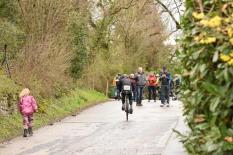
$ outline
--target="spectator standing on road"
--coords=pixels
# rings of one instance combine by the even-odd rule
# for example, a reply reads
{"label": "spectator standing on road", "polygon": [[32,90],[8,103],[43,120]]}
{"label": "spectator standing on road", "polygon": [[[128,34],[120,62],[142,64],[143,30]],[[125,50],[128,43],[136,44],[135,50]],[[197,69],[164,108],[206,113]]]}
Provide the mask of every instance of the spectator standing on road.
{"label": "spectator standing on road", "polygon": [[169,86],[169,77],[167,77],[166,73],[163,73],[161,79],[160,77],[161,89],[160,87],[161,91],[160,89],[161,93],[161,107],[162,107],[166,104],[168,108],[169,106],[169,89],[170,91]]}
{"label": "spectator standing on road", "polygon": [[153,99],[155,103],[156,101],[156,85],[157,81],[156,77],[152,72],[148,77],[148,95],[149,99],[148,97],[148,102]]}
{"label": "spectator standing on road", "polygon": [[137,96],[136,100],[137,104],[135,105],[139,106],[142,106],[142,102],[143,96],[144,88],[146,85],[147,81],[145,73],[144,74],[143,69],[144,68],[140,67],[139,66],[137,75],[135,79],[136,79],[137,95],[135,96]]}
{"label": "spectator standing on road", "polygon": [[120,100],[121,96],[120,94],[121,90],[120,85],[120,80],[122,77],[120,73],[118,73],[116,77],[116,92],[117,96],[116,94],[117,98],[116,96],[117,100]]}
{"label": "spectator standing on road", "polygon": [[130,79],[132,83],[132,87],[133,97],[133,101],[136,101],[136,81],[135,76],[136,75],[132,74],[130,75]]}
{"label": "spectator standing on road", "polygon": [[165,75],[166,73],[166,77],[169,81],[169,97],[170,95],[171,87],[171,83],[172,79],[171,81],[172,78],[170,73],[168,72],[166,67],[164,66],[163,65],[162,71],[160,73],[160,79],[164,73]]}

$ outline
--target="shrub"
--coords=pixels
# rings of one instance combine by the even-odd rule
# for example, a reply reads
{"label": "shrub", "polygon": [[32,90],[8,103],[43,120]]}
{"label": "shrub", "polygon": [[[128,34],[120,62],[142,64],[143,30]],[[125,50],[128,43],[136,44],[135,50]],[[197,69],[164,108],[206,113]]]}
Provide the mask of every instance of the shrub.
{"label": "shrub", "polygon": [[70,15],[69,30],[72,39],[72,43],[73,49],[72,48],[73,53],[73,57],[71,61],[70,72],[71,76],[74,78],[80,78],[86,65],[88,60],[87,45],[87,24],[82,20],[84,20],[82,16],[76,12],[75,12]]}
{"label": "shrub", "polygon": [[17,111],[18,94],[20,90],[20,86],[19,86],[12,80],[6,77],[8,76],[4,75],[3,76],[0,72],[0,116],[2,115],[6,115],[14,113],[16,111]]}
{"label": "shrub", "polygon": [[233,3],[228,1],[203,0],[203,1],[186,0],[186,10],[182,22],[184,36],[181,41],[180,59],[183,67],[183,92],[184,114],[191,131],[183,140],[186,148],[190,154],[201,155],[211,154],[212,155],[219,155],[232,154],[233,150],[233,25]]}

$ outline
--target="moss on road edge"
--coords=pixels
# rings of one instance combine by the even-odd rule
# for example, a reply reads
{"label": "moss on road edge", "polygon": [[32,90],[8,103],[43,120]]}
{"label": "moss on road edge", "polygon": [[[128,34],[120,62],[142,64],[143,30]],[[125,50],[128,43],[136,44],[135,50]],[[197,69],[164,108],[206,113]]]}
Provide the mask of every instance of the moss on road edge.
{"label": "moss on road edge", "polygon": [[[104,102],[108,100],[107,97],[100,93],[92,90],[78,89],[74,91],[73,91],[67,96],[63,97],[59,99],[54,99],[46,100],[46,107],[45,104],[39,103],[38,104],[42,109],[43,113],[36,113],[35,115],[34,128],[39,128],[53,123],[73,114],[76,114],[82,110],[98,103]],[[21,115],[19,113],[8,116],[1,116],[0,119],[0,143],[11,139],[22,134],[22,119]]]}

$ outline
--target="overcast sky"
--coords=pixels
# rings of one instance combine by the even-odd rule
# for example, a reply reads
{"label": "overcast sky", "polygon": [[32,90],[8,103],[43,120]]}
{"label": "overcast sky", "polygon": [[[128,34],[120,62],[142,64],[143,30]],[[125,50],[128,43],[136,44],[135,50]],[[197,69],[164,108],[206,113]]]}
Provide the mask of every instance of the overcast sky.
{"label": "overcast sky", "polygon": [[[176,6],[178,5],[178,7],[181,3],[180,0],[162,0],[162,2],[170,9],[168,10],[172,10],[172,12],[177,21],[180,21],[180,15],[184,14],[183,13],[184,7],[183,5],[179,7],[179,12]],[[176,30],[176,26],[174,22],[168,13],[164,12],[161,15],[162,20],[167,29],[167,32],[170,33]],[[175,44],[175,41],[177,37],[178,39],[181,34],[181,31],[180,30],[175,33],[173,33],[167,41],[166,43],[169,44]],[[162,8],[159,10],[162,11]],[[177,5],[176,4],[177,2]]]}

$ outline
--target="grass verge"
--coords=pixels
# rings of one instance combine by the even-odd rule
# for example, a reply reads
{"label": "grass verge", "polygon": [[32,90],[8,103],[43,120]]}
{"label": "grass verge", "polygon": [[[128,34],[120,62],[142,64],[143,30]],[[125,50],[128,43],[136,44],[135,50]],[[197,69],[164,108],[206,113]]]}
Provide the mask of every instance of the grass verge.
{"label": "grass verge", "polygon": [[[59,99],[54,99],[46,100],[46,106],[42,104],[44,107],[42,107],[43,111],[43,113],[36,113],[35,116],[34,127],[37,128],[53,123],[68,116],[72,114],[75,114],[88,107],[96,104],[102,102],[109,100],[102,94],[92,90],[78,89],[74,91],[73,91],[67,96],[63,97]],[[21,115],[18,113],[8,116],[1,116],[0,119],[0,142],[3,142],[11,139],[22,134],[22,119]],[[41,106],[39,102],[38,104],[40,106]]]}

